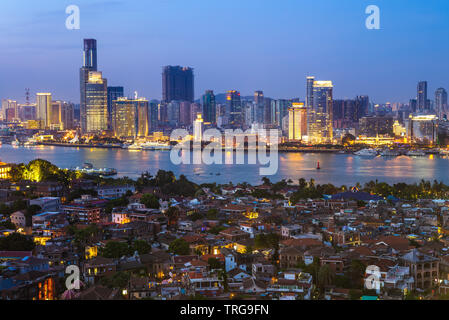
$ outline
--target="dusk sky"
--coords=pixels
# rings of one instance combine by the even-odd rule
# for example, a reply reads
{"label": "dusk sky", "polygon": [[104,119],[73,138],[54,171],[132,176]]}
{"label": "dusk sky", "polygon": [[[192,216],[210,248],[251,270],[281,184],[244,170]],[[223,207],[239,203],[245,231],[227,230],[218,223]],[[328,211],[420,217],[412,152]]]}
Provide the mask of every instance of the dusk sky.
{"label": "dusk sky", "polygon": [[[312,75],[321,80],[332,80],[334,84],[334,98],[352,98],[357,95],[368,94],[373,102],[406,102],[415,95],[418,80],[427,80],[429,84],[429,98],[433,100],[435,88],[443,87],[449,90],[449,0],[323,0],[319,1],[305,0],[109,0],[1,0],[0,5],[0,98],[9,98],[24,102],[24,88],[30,88],[33,95],[37,92],[51,92],[55,99],[64,99],[79,103],[79,69],[82,63],[82,38],[95,38],[98,42],[98,65],[109,85],[123,85],[128,96],[135,91],[149,99],[161,99],[161,66],[168,65],[192,66],[195,70],[195,93],[197,99],[209,88],[220,94],[231,89],[239,90],[244,95],[252,95],[255,90],[263,90],[266,96],[275,98],[305,97],[305,76]],[[368,30],[365,26],[365,8],[370,4],[378,5],[381,15],[381,30]],[[78,5],[81,11],[81,30],[66,30],[66,7],[72,4]]]}

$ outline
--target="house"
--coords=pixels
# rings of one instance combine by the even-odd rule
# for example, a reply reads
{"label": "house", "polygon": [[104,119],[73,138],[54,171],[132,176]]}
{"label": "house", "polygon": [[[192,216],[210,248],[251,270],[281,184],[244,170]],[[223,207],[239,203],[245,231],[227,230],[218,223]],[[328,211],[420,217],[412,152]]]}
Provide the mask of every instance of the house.
{"label": "house", "polygon": [[410,272],[413,277],[415,281],[415,288],[423,289],[424,290],[432,287],[437,279],[439,279],[439,259],[431,256],[426,255],[422,253],[417,249],[414,249],[404,255],[400,259],[404,265],[410,267]]}
{"label": "house", "polygon": [[36,199],[30,200],[30,206],[32,205],[36,205],[40,207],[43,212],[47,211],[54,212],[59,211],[61,205],[61,201],[59,197],[42,197]]}
{"label": "house", "polygon": [[257,279],[260,280],[268,281],[272,278],[275,273],[275,268],[272,264],[264,263],[254,263],[252,266],[252,276]]}
{"label": "house", "polygon": [[280,266],[280,267],[284,269],[287,268],[293,268],[299,265],[303,259],[303,255],[305,253],[299,249],[295,247],[288,247],[280,250],[279,254]]}
{"label": "house", "polygon": [[129,192],[134,193],[135,193],[135,187],[131,185],[129,186],[102,186],[97,188],[98,196],[103,199],[116,199],[121,197],[127,193]]}
{"label": "house", "polygon": [[247,293],[255,294],[260,293],[265,293],[267,288],[267,285],[262,281],[253,278],[249,278],[249,279],[244,280],[241,286],[240,287],[240,291]]}
{"label": "house", "polygon": [[84,266],[84,277],[87,283],[93,284],[97,283],[100,278],[113,275],[116,271],[116,265],[113,259],[106,258],[98,256],[93,259],[86,262]]}
{"label": "house", "polygon": [[251,275],[239,268],[234,268],[227,273],[228,275],[228,282],[233,283],[240,283],[244,281],[246,279],[251,278]]}
{"label": "house", "polygon": [[26,218],[25,213],[21,211],[19,211],[12,213],[10,216],[11,222],[18,228],[25,228],[26,226]]}

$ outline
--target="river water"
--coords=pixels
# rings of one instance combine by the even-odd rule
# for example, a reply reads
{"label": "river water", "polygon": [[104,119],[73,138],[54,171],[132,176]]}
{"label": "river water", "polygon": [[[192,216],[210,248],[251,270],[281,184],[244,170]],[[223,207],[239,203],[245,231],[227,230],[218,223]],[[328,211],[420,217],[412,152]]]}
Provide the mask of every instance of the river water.
{"label": "river water", "polygon": [[[97,168],[107,167],[117,169],[120,177],[127,176],[131,178],[137,178],[144,170],[154,174],[160,169],[171,170],[178,176],[183,173],[188,179],[198,183],[210,183],[247,182],[251,184],[261,184],[261,177],[259,169],[262,165],[243,164],[201,165],[186,164],[174,165],[170,159],[170,151],[133,151],[122,149],[77,148],[49,146],[19,147],[13,147],[9,145],[1,145],[0,150],[0,161],[14,163],[25,163],[38,158],[47,160],[62,168],[74,168],[82,165],[86,162],[91,163]],[[296,184],[299,178],[314,179],[318,183],[330,183],[339,186],[344,184],[350,186],[358,182],[363,183],[374,180],[391,183],[404,182],[409,183],[418,182],[422,179],[442,181],[449,185],[449,158],[433,155],[422,157],[411,157],[403,156],[392,158],[379,157],[369,158],[348,154],[306,153],[279,153],[278,169],[276,174],[268,177],[271,181],[279,181],[283,179],[292,179]],[[321,170],[315,169],[319,161]]]}

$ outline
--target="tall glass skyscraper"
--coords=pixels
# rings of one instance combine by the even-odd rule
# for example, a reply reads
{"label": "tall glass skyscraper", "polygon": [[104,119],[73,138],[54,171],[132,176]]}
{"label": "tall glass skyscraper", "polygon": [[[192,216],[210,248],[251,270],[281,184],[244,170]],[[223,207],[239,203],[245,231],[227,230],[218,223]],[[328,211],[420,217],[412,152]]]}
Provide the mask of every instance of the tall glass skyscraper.
{"label": "tall glass skyscraper", "polygon": [[216,113],[216,103],[215,96],[213,90],[207,90],[203,96],[202,98],[203,106],[203,117],[205,122],[207,123],[216,124],[216,120],[217,116]]}
{"label": "tall glass skyscraper", "polygon": [[103,131],[108,129],[108,111],[107,98],[108,93],[107,86],[107,80],[102,77],[102,73],[97,71],[97,43],[95,39],[84,39],[83,64],[80,70],[80,109],[81,131],[83,133],[91,133]]}
{"label": "tall glass skyscraper", "polygon": [[131,99],[120,97],[113,101],[112,125],[115,137],[130,138],[144,137],[148,136],[150,127],[149,120],[149,105],[147,100],[143,98]]}
{"label": "tall glass skyscraper", "polygon": [[108,129],[107,95],[107,80],[102,77],[102,73],[97,71],[90,71],[88,74],[88,78],[85,84],[85,132],[91,133],[100,132]]}
{"label": "tall glass skyscraper", "polygon": [[312,120],[308,127],[308,135],[309,141],[316,143],[328,143],[332,142],[333,136],[333,86],[332,81],[314,81],[313,86],[313,95]]}
{"label": "tall glass skyscraper", "polygon": [[417,90],[417,108],[419,112],[423,112],[427,110],[428,110],[429,107],[427,97],[427,81],[421,81],[418,83]]}
{"label": "tall glass skyscraper", "polygon": [[36,113],[36,118],[40,123],[41,130],[45,128],[50,127],[51,121],[52,101],[52,97],[51,93],[37,93],[37,97],[36,98],[37,102]]}
{"label": "tall glass skyscraper", "polygon": [[174,66],[167,66],[163,68],[162,79],[162,101],[168,103],[174,100],[183,101],[194,102],[194,78],[193,69],[188,67]]}

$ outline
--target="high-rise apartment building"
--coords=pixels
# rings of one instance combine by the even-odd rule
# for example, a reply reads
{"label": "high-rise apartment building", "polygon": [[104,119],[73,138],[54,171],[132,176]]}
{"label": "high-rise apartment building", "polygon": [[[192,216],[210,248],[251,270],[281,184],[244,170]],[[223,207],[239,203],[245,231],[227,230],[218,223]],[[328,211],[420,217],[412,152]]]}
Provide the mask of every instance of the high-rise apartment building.
{"label": "high-rise apartment building", "polygon": [[448,104],[447,91],[443,88],[438,88],[435,93],[435,110],[437,114],[440,119],[447,118],[449,112],[448,108]]}
{"label": "high-rise apartment building", "polygon": [[241,96],[239,91],[233,90],[227,91],[226,100],[227,101],[226,108],[226,113],[227,123],[232,126],[241,127],[244,123],[244,117],[242,107]]}
{"label": "high-rise apartment building", "polygon": [[88,74],[87,80],[84,84],[85,91],[84,110],[81,110],[82,117],[84,116],[84,123],[83,132],[91,133],[104,131],[108,129],[108,121],[107,98],[107,80],[102,77],[102,73],[97,71],[89,71]]}
{"label": "high-rise apartment building", "polygon": [[116,100],[120,97],[124,97],[124,88],[121,86],[111,86],[107,88],[107,102],[108,122],[108,128],[112,130],[112,102]]}
{"label": "high-rise apartment building", "polygon": [[183,101],[194,102],[194,78],[193,69],[188,67],[174,66],[167,66],[163,68],[162,79],[162,101],[168,103],[174,100]]}
{"label": "high-rise apartment building", "polygon": [[52,114],[52,97],[51,93],[37,93],[36,96],[36,120],[39,121],[41,129],[48,128],[49,128],[51,124]]}
{"label": "high-rise apartment building", "polygon": [[288,110],[288,117],[289,121],[288,132],[288,136],[289,140],[302,140],[307,134],[307,109],[304,103],[293,103],[291,107]]}
{"label": "high-rise apartment building", "polygon": [[313,99],[312,114],[308,122],[308,140],[315,143],[328,143],[332,142],[333,138],[333,86],[332,81],[313,81]]}

